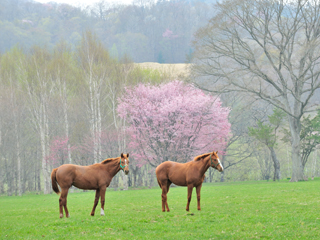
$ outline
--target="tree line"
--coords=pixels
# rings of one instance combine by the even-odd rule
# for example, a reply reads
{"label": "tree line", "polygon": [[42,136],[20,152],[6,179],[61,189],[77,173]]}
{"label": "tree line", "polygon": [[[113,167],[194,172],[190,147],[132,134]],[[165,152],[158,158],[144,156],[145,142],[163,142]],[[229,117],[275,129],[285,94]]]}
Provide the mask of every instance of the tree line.
{"label": "tree line", "polygon": [[17,44],[27,49],[35,45],[48,48],[52,50],[58,42],[62,39],[72,46],[76,46],[81,39],[82,33],[88,30],[95,32],[102,43],[110,52],[112,56],[119,59],[125,55],[130,55],[135,62],[181,63],[187,61],[186,56],[191,56],[193,51],[191,43],[194,33],[199,27],[204,25],[214,11],[211,6],[214,1],[203,1],[197,0],[191,1],[179,0],[169,1],[161,0],[157,1],[143,0],[135,1],[132,5],[111,4],[103,0],[93,5],[88,6],[76,7],[65,4],[59,4],[52,2],[44,4],[32,1],[18,0],[0,0],[0,51],[3,53]]}
{"label": "tree line", "polygon": [[133,63],[127,57],[117,60],[111,57],[109,53],[91,32],[86,32],[75,52],[63,42],[57,44],[53,51],[36,46],[26,52],[16,46],[1,56],[0,69],[1,73],[0,142],[0,172],[0,192],[9,194],[40,190],[46,193],[51,192],[49,176],[52,168],[65,163],[70,163],[86,165],[99,162],[108,157],[117,157],[125,148],[125,139],[122,135],[124,123],[117,115],[116,109],[118,98],[126,86],[133,85],[139,82],[148,82],[155,83],[163,81],[167,76],[156,71],[134,67]]}

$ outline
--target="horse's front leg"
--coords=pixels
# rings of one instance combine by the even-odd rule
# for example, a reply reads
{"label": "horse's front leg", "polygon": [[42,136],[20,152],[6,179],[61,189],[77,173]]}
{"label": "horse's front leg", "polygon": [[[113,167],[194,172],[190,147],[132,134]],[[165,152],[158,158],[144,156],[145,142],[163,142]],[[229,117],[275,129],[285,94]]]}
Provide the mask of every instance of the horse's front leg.
{"label": "horse's front leg", "polygon": [[197,198],[197,202],[198,206],[197,205],[199,212],[201,210],[200,203],[200,193],[202,185],[202,184],[196,187]]}
{"label": "horse's front leg", "polygon": [[100,188],[101,205],[101,216],[104,216],[105,215],[104,210],[105,198],[106,186],[104,186]]}
{"label": "horse's front leg", "polygon": [[100,189],[97,189],[96,191],[94,203],[93,208],[91,214],[91,216],[94,216],[96,207],[99,201],[100,195]]}
{"label": "horse's front leg", "polygon": [[193,187],[195,187],[193,185],[189,185],[187,186],[188,188],[188,200],[186,208],[186,211],[189,211],[189,207],[191,199]]}

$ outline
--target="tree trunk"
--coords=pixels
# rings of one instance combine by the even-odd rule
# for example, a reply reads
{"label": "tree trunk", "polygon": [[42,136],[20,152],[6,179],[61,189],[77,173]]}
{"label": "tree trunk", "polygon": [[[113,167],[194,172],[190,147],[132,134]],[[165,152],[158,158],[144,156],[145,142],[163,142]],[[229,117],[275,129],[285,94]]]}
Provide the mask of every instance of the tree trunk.
{"label": "tree trunk", "polygon": [[[224,182],[225,181],[224,176],[224,172],[221,172],[220,182]],[[223,167],[223,165],[224,161],[225,163],[226,155],[223,155],[221,158],[221,163]]]}
{"label": "tree trunk", "polygon": [[[20,148],[20,139],[18,133],[18,127],[15,118],[15,133],[16,137],[17,159],[17,167],[18,177],[17,181],[18,189],[18,195],[21,196],[22,194],[21,177],[21,167]],[[15,115],[14,117],[16,117]]]}
{"label": "tree trunk", "polygon": [[221,172],[220,182],[224,182],[225,181],[224,176],[224,172]]}
{"label": "tree trunk", "polygon": [[69,127],[68,114],[68,110],[67,93],[66,84],[65,80],[63,81],[62,82],[62,92],[60,92],[61,98],[63,102],[64,121],[65,123],[65,134],[68,140],[67,147],[68,157],[68,161],[71,165],[72,161],[71,156],[71,151],[69,137]]}
{"label": "tree trunk", "polygon": [[121,175],[123,186],[123,190],[128,190],[128,179],[127,175],[125,175],[123,171],[121,171]]}
{"label": "tree trunk", "polygon": [[279,160],[278,160],[275,152],[273,147],[269,147],[271,153],[272,161],[273,159],[274,170],[274,174],[273,181],[277,180],[279,181],[281,177],[280,168],[280,164]]}
{"label": "tree trunk", "polygon": [[46,158],[48,150],[48,132],[47,134],[48,129],[46,115],[44,108],[44,106],[41,108],[43,109],[42,114],[44,115],[40,116],[40,117],[42,121],[43,125],[41,123],[39,129],[40,133],[41,153],[42,154],[41,159],[42,159],[41,164],[42,162],[41,166],[43,178],[44,186],[43,190],[44,194],[46,194],[50,193],[49,183],[50,183],[48,171],[47,161]]}
{"label": "tree trunk", "polygon": [[292,139],[292,173],[291,182],[295,182],[304,180],[303,168],[301,160],[300,151],[300,134],[301,126],[300,119],[289,117],[290,128]]}

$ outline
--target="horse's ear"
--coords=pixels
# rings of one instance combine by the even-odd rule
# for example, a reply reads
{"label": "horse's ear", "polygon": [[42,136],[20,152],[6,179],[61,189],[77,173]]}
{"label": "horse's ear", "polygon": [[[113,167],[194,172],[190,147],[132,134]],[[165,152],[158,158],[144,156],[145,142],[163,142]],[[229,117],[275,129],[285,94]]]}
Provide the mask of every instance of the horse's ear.
{"label": "horse's ear", "polygon": [[127,159],[129,157],[129,153],[127,153]]}
{"label": "horse's ear", "polygon": [[124,156],[122,152],[121,154],[121,158],[124,158]]}
{"label": "horse's ear", "polygon": [[218,154],[218,151],[216,151],[216,154]]}

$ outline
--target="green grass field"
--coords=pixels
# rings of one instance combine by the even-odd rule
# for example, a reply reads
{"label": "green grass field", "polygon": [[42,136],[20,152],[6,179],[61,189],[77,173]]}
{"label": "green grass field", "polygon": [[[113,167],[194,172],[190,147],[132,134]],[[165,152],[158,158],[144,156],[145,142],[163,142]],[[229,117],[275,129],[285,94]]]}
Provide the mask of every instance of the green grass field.
{"label": "green grass field", "polygon": [[68,197],[68,207],[71,218],[59,218],[58,200],[59,196],[55,194],[47,195],[25,195],[21,197],[0,197],[1,214],[0,223],[0,239],[141,239],[254,239],[258,238],[273,239],[320,239],[320,180],[292,183],[286,181],[278,182],[245,182],[204,184],[201,193],[201,211],[196,210],[196,195],[194,189],[189,214],[185,210],[187,199],[187,189],[182,187],[171,188],[168,197],[168,202],[171,212],[161,212],[161,188],[121,191],[107,191],[106,198],[105,216],[100,216],[100,202],[96,210],[96,216],[90,216],[94,198],[94,191],[71,193]]}

